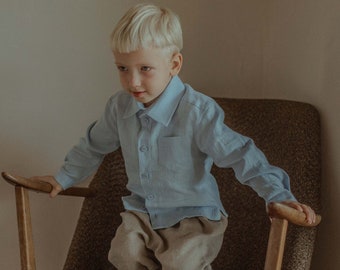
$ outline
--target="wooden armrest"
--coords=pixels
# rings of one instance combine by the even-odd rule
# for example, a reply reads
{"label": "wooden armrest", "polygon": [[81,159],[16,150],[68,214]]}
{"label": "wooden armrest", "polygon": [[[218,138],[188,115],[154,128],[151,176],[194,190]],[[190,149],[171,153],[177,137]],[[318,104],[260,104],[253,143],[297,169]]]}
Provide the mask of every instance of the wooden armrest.
{"label": "wooden armrest", "polygon": [[[2,172],[2,177],[9,183],[16,186],[22,186],[26,188],[37,192],[50,193],[52,189],[52,185],[46,182],[41,182],[33,181],[27,178],[11,174],[6,172]],[[89,188],[83,187],[72,187],[67,189],[60,192],[59,195],[75,196],[82,197],[91,197],[95,196],[95,192]]]}
{"label": "wooden armrest", "polygon": [[270,203],[268,206],[268,213],[271,217],[276,218],[285,219],[292,223],[297,225],[310,227],[317,226],[321,221],[321,217],[320,215],[316,215],[316,219],[315,223],[310,224],[306,222],[306,216],[304,213],[297,210],[281,203]]}

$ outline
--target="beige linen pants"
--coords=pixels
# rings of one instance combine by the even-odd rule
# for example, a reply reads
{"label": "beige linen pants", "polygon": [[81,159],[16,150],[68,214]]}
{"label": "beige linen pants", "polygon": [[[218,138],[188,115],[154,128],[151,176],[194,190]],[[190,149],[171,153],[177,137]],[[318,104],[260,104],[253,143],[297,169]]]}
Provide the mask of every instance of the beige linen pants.
{"label": "beige linen pants", "polygon": [[210,265],[217,256],[223,241],[223,236],[228,223],[227,218],[223,216],[220,221],[211,221],[203,217],[187,218],[170,228],[155,230],[152,228],[147,214],[132,211],[121,212],[122,219],[122,223],[118,228],[115,236],[111,243],[111,249],[109,253],[109,259],[118,270],[137,270],[146,269],[151,270],[155,269],[170,270],[203,270],[211,269]]}

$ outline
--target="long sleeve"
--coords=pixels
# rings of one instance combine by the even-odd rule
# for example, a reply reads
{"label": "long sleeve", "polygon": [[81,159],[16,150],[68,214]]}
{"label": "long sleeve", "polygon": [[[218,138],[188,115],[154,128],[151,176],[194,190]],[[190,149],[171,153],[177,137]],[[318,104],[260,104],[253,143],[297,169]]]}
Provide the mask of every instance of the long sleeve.
{"label": "long sleeve", "polygon": [[224,124],[224,114],[221,108],[216,104],[212,104],[203,114],[199,126],[200,131],[198,133],[197,140],[201,150],[209,155],[217,166],[224,167],[233,168],[236,177],[241,183],[249,186],[256,191],[258,195],[264,199],[267,203],[273,201],[296,200],[290,190],[290,186],[289,177],[285,171],[277,167],[270,164],[261,150],[257,148],[252,139],[242,135],[232,130]]}
{"label": "long sleeve", "polygon": [[97,169],[105,155],[119,148],[119,138],[116,125],[116,120],[114,108],[114,96],[108,102],[101,118],[97,121],[91,124],[87,129],[86,136],[80,139],[79,143],[72,148],[66,156],[63,165],[59,171],[55,176],[56,180],[61,184],[64,189],[84,180],[92,174]]}

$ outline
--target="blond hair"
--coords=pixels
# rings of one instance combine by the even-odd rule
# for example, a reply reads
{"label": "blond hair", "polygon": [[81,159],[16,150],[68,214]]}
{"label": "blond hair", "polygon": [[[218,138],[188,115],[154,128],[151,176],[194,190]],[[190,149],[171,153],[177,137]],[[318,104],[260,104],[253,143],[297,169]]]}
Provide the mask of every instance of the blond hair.
{"label": "blond hair", "polygon": [[179,19],[177,15],[169,9],[160,7],[150,4],[138,4],[128,10],[124,16],[120,19],[111,36],[111,47],[113,52],[126,53],[138,50],[152,47],[169,49],[173,53],[180,52],[183,46],[182,31]]}

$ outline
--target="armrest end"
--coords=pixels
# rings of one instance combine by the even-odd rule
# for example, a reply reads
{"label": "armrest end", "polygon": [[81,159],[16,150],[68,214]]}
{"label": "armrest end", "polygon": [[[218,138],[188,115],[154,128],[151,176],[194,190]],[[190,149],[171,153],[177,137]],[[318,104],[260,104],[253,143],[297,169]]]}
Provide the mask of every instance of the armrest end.
{"label": "armrest end", "polygon": [[[8,173],[9,172],[2,172],[2,177],[9,183],[16,186],[22,186],[30,190],[36,191],[37,192],[50,193],[52,189],[52,185],[46,182],[39,182],[33,181],[27,178]],[[61,195],[73,196],[86,197],[91,197],[95,196],[95,191],[89,188],[83,187],[71,187],[71,188],[64,190],[59,193]]]}

